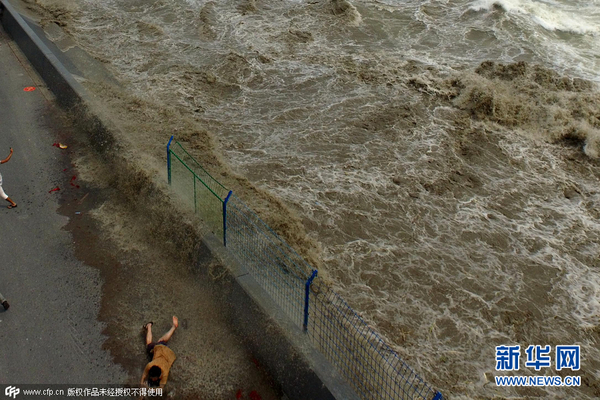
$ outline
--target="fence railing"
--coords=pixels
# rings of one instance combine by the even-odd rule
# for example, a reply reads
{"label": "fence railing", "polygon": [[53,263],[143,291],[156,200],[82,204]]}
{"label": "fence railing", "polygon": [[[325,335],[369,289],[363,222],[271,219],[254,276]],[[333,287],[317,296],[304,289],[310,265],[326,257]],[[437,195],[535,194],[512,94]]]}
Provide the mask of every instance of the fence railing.
{"label": "fence railing", "polygon": [[383,399],[413,399],[442,400],[443,396],[420,378],[378,334],[332,289],[317,279],[317,272],[246,205],[236,196],[210,175],[183,147],[179,142],[172,143],[172,136],[167,146],[168,177],[170,185],[218,237],[222,238],[222,243],[233,256],[246,267],[251,275],[309,338],[315,347],[335,366],[362,399],[376,400]]}

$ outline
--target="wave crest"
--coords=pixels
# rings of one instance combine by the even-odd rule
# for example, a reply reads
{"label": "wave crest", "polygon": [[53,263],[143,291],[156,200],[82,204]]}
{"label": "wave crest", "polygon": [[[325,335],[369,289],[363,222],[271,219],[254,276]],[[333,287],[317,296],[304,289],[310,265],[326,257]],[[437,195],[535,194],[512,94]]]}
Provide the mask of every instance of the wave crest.
{"label": "wave crest", "polygon": [[475,0],[469,7],[470,10],[479,11],[492,11],[496,8],[500,8],[508,13],[524,15],[528,17],[533,22],[547,30],[554,31],[568,32],[578,34],[596,34],[600,33],[600,24],[596,21],[588,21],[583,9],[560,9],[556,6],[547,3],[533,2],[526,0]]}
{"label": "wave crest", "polygon": [[600,94],[593,83],[582,79],[565,77],[543,67],[522,62],[505,65],[488,61],[483,63],[472,73],[463,74],[458,80],[454,80],[451,84],[457,91],[454,102],[457,107],[469,113],[474,119],[496,123],[508,127],[518,129],[535,139],[540,139],[550,142],[581,146],[582,150],[591,158],[599,158],[600,152]]}
{"label": "wave crest", "polygon": [[331,8],[333,14],[339,16],[344,16],[349,19],[349,22],[354,25],[359,25],[362,21],[361,15],[353,4],[346,0],[331,0],[330,4]]}

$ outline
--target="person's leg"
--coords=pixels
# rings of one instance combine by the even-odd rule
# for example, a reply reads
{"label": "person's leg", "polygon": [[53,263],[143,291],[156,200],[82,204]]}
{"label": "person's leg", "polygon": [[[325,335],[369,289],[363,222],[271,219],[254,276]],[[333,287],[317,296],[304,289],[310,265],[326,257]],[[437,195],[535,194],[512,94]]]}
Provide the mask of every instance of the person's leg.
{"label": "person's leg", "polygon": [[151,328],[153,324],[150,322],[144,326],[146,330],[146,344],[147,346],[152,343],[152,335]]}
{"label": "person's leg", "polygon": [[1,293],[0,294],[0,303],[4,308],[6,311],[9,307],[9,302],[8,304],[6,297],[5,299]]}
{"label": "person's leg", "polygon": [[13,208],[17,206],[15,202],[7,196],[2,187],[0,183],[0,198],[4,199],[10,203],[11,205],[7,208]]}
{"label": "person's leg", "polygon": [[172,326],[169,331],[162,336],[158,341],[158,342],[162,342],[167,343],[170,339],[174,332],[178,327],[178,320],[176,316],[173,316],[173,322]]}

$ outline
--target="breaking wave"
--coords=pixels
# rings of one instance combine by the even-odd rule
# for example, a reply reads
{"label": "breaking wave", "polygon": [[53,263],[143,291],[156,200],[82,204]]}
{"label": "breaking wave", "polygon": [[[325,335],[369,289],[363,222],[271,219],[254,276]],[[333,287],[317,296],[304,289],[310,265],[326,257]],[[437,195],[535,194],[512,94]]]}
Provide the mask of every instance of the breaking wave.
{"label": "breaking wave", "polygon": [[[520,0],[476,0],[470,5],[469,9],[476,11],[492,11],[498,7],[510,14],[517,14],[528,18],[546,30],[568,32],[578,34],[590,34],[595,35],[600,32],[600,13],[598,10],[598,4],[592,4],[595,2],[577,2],[574,5],[562,4],[555,2],[548,3],[540,1]],[[586,15],[582,12],[582,8],[587,8],[591,13]]]}

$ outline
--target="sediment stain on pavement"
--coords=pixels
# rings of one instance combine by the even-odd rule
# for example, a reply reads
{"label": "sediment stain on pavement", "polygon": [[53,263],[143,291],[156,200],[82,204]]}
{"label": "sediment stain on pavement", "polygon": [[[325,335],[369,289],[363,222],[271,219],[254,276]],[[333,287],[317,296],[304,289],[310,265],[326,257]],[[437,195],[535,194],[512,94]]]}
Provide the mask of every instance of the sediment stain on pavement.
{"label": "sediment stain on pavement", "polygon": [[[178,356],[169,376],[166,393],[176,398],[233,399],[238,392],[259,394],[263,400],[280,399],[282,395],[276,384],[255,361],[229,320],[228,305],[223,302],[228,283],[223,274],[226,270],[206,249],[201,247],[195,264],[166,255],[161,249],[167,238],[152,238],[147,227],[148,221],[141,221],[131,212],[135,205],[129,204],[117,186],[111,186],[106,167],[87,146],[80,133],[62,132],[61,143],[68,143],[68,149],[60,151],[70,161],[65,161],[66,170],[62,171],[65,190],[60,192],[61,200],[60,213],[70,218],[64,229],[72,234],[77,258],[100,271],[102,291],[99,319],[107,325],[103,332],[107,337],[104,347],[128,373],[126,385],[136,385],[149,358],[145,351],[143,324],[153,320],[153,333],[158,339],[170,326],[172,314],[179,317],[181,324],[168,344]],[[73,176],[77,177],[79,188],[68,185]]]}

